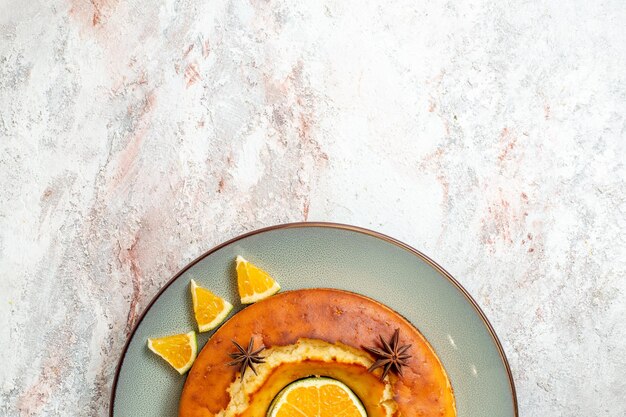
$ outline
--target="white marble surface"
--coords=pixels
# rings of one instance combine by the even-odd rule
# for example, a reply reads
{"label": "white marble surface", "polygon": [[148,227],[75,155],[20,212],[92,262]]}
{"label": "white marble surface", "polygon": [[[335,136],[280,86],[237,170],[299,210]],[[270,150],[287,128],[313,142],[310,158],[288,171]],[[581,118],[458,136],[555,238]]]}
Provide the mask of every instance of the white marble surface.
{"label": "white marble surface", "polygon": [[0,416],[105,416],[114,370],[126,337],[148,301],[175,272],[206,249],[245,231],[282,222],[313,220],[345,222],[372,228],[406,241],[440,262],[472,293],[492,321],[508,354],[518,389],[521,416],[626,416],[626,49],[626,4],[622,1],[515,1],[481,0],[454,2],[128,0],[0,1]]}

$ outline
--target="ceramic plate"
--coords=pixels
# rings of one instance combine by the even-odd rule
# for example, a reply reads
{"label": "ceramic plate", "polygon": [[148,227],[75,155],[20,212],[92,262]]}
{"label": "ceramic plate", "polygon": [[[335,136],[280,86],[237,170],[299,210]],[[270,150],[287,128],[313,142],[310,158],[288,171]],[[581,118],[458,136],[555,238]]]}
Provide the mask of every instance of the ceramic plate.
{"label": "ceramic plate", "polygon": [[[191,263],[166,284],[149,305],[134,330],[122,354],[113,385],[110,415],[115,417],[176,416],[180,394],[185,380],[146,347],[146,338],[186,332],[196,329],[193,317],[188,285],[192,277],[201,285],[230,300],[235,306],[232,314],[243,308],[238,302],[234,263],[235,256],[240,255],[267,270],[281,285],[283,290],[317,287],[330,287],[352,291],[371,297],[389,306],[410,320],[430,342],[446,369],[455,393],[459,417],[516,417],[518,413],[514,385],[506,358],[494,331],[477,305],[468,294],[447,272],[421,253],[402,243],[378,233],[350,226],[321,223],[304,223],[278,226],[260,230],[236,238],[213,249]],[[198,339],[200,349],[211,333],[203,333]]]}

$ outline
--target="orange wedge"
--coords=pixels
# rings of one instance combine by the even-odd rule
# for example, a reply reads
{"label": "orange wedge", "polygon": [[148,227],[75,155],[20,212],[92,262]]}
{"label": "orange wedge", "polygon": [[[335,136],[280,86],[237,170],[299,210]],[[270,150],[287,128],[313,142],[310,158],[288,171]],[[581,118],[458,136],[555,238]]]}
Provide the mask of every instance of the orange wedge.
{"label": "orange wedge", "polygon": [[205,332],[213,329],[223,322],[230,312],[233,307],[229,302],[213,293],[209,290],[200,286],[192,279],[190,285],[190,289],[192,297],[195,318],[198,325],[199,332]]}
{"label": "orange wedge", "polygon": [[197,353],[197,341],[195,331],[184,334],[180,334],[158,338],[148,338],[148,348],[162,358],[181,374],[183,374],[189,370],[195,360]]}
{"label": "orange wedge", "polygon": [[238,282],[238,289],[242,304],[250,304],[266,298],[278,292],[281,287],[269,274],[246,260],[242,256],[237,256],[236,261],[236,266]]}
{"label": "orange wedge", "polygon": [[345,384],[333,379],[316,377],[304,379],[294,382],[282,390],[273,402],[267,417],[367,417],[367,413],[359,399]]}

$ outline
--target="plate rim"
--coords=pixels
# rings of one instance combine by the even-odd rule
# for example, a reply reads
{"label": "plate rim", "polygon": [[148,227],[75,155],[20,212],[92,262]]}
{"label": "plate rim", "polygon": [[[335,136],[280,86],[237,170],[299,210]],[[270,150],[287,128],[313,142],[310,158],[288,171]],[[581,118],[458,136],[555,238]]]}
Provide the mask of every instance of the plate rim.
{"label": "plate rim", "polygon": [[255,235],[276,230],[296,228],[307,228],[312,227],[345,230],[360,233],[383,240],[401,248],[418,257],[441,274],[452,284],[457,288],[474,309],[486,327],[497,349],[506,371],[509,382],[509,387],[513,405],[514,417],[519,417],[519,410],[515,384],[509,362],[503,347],[492,325],[478,304],[466,289],[447,271],[424,253],[397,239],[382,233],[362,227],[348,224],[332,222],[294,222],[278,224],[257,229],[241,234],[219,244],[204,252],[186,265],[164,284],[149,302],[134,325],[125,342],[118,360],[112,385],[109,404],[109,417],[113,417],[117,386],[122,365],[126,356],[129,346],[139,326],[156,301],[172,283],[201,260],[224,247],[243,239]]}

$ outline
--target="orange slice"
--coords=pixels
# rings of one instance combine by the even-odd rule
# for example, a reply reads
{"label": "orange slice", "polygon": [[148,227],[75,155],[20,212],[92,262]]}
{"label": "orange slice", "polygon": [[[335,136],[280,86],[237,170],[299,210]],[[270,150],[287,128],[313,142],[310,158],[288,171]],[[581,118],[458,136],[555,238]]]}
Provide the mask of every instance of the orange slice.
{"label": "orange slice", "polygon": [[275,399],[267,416],[269,417],[367,417],[367,413],[359,399],[346,385],[336,380],[329,378],[314,377],[300,380],[292,383],[282,390]]}
{"label": "orange slice", "polygon": [[190,369],[197,355],[197,341],[195,331],[184,334],[180,334],[158,338],[148,338],[148,348],[162,358],[182,375]]}
{"label": "orange slice", "polygon": [[238,282],[238,289],[242,304],[250,304],[266,298],[278,292],[281,287],[269,274],[246,260],[242,256],[237,256],[236,261],[236,266]]}
{"label": "orange slice", "polygon": [[200,332],[205,332],[213,329],[223,322],[230,312],[233,307],[229,302],[213,293],[209,290],[200,286],[192,279],[190,285],[190,289],[192,297],[195,318]]}

